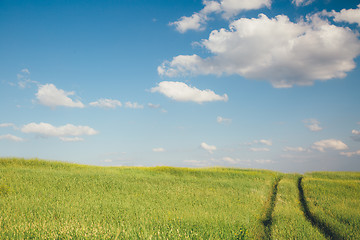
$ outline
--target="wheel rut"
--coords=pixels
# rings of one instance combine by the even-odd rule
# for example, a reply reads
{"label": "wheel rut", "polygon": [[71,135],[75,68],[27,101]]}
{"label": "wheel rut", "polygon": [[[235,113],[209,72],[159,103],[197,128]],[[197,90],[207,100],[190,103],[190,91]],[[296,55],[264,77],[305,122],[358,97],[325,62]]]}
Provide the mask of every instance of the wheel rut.
{"label": "wheel rut", "polygon": [[332,240],[336,240],[347,239],[338,233],[331,229],[329,225],[313,214],[310,212],[309,207],[305,197],[304,192],[302,185],[302,181],[303,177],[299,177],[298,182],[299,199],[301,206],[301,208],[306,218],[314,227],[318,228],[323,235],[327,238]]}
{"label": "wheel rut", "polygon": [[264,235],[262,239],[265,239],[270,240],[271,238],[271,231],[273,220],[273,216],[272,218],[273,213],[276,203],[276,199],[278,190],[278,186],[281,180],[281,177],[276,177],[272,187],[272,190],[271,195],[266,205],[266,209],[262,222],[264,229]]}

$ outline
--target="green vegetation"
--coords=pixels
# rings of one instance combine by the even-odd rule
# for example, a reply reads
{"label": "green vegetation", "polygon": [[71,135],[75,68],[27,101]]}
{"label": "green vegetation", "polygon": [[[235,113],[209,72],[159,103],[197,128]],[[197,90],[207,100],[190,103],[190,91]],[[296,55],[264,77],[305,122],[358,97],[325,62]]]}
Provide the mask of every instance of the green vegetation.
{"label": "green vegetation", "polygon": [[288,174],[283,177],[280,184],[278,188],[277,200],[273,215],[273,222],[272,233],[271,235],[273,239],[326,239],[316,227],[313,227],[311,223],[306,218],[303,213],[301,209],[301,204],[299,200],[299,195],[297,185],[298,180],[301,175],[293,174]]}
{"label": "green vegetation", "polygon": [[315,221],[317,221],[320,229],[330,238],[337,239],[360,239],[360,173],[338,172],[317,172],[306,174],[303,179],[304,193],[308,206],[310,212]]}
{"label": "green vegetation", "polygon": [[0,239],[193,239],[316,239],[337,238],[360,239],[359,187],[360,173],[313,173],[302,176],[294,174],[283,174],[271,171],[224,168],[212,168],[202,169],[159,167],[97,167],[49,161],[0,158]]}

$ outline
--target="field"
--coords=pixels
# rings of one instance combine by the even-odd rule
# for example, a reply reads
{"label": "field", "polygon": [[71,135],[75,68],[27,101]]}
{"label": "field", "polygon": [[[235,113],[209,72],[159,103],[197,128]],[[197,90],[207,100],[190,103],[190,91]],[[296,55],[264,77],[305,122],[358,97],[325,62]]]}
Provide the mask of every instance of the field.
{"label": "field", "polygon": [[50,161],[0,158],[0,239],[360,239],[360,173],[311,173],[302,175],[281,173],[271,171],[228,168],[206,168],[202,169],[159,167],[97,167]]}

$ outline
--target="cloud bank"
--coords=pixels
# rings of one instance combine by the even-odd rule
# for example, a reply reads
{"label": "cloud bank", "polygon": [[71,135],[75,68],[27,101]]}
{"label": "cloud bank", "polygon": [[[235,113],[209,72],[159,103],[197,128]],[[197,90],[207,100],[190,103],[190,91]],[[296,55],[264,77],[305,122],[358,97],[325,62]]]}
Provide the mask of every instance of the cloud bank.
{"label": "cloud bank", "polygon": [[355,32],[348,28],[333,25],[317,14],[307,16],[306,20],[302,20],[292,23],[286,15],[279,15],[274,18],[268,18],[265,14],[261,14],[256,18],[241,18],[230,23],[229,28],[212,31],[208,39],[201,40],[200,44],[213,55],[204,59],[196,54],[190,55],[177,55],[170,61],[164,61],[158,68],[159,75],[170,77],[193,75],[238,75],[250,79],[269,81],[276,88],[287,88],[297,85],[304,86],[313,85],[315,81],[325,81],[335,78],[343,78],[347,73],[355,68],[354,60],[360,53],[360,41]]}

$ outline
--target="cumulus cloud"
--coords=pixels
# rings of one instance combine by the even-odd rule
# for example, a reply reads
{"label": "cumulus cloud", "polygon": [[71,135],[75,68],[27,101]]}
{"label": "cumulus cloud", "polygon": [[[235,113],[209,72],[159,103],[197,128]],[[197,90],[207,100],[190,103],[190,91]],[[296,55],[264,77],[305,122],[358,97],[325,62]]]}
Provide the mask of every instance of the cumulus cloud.
{"label": "cumulus cloud", "polygon": [[313,0],[293,0],[292,3],[299,7],[300,6],[306,6],[312,3],[313,2],[315,1]]}
{"label": "cumulus cloud", "polygon": [[274,161],[269,159],[257,159],[253,161],[257,162],[255,163],[265,164],[274,163]]}
{"label": "cumulus cloud", "polygon": [[227,29],[213,30],[208,39],[202,40],[199,44],[208,50],[213,55],[204,59],[196,54],[175,56],[171,61],[164,61],[158,68],[158,74],[165,76],[172,77],[188,75],[207,75],[211,74],[218,75],[239,75],[249,79],[263,80],[268,81],[276,88],[287,88],[297,85],[305,86],[314,84],[315,80],[324,81],[335,78],[342,78],[356,66],[354,60],[360,53],[360,41],[355,33],[349,28],[332,25],[318,14],[310,15],[304,20],[292,23],[286,15],[279,15],[274,18],[269,18],[261,13],[257,18],[241,18],[232,22]]}
{"label": "cumulus cloud", "polygon": [[326,139],[328,140],[323,140],[316,142],[312,145],[312,148],[317,150],[323,152],[326,150],[324,149],[342,150],[348,149],[348,147],[346,144],[339,140],[333,139]]}
{"label": "cumulus cloud", "polygon": [[33,123],[35,122],[24,125],[20,130],[24,133],[32,133],[45,137],[58,137],[63,141],[82,141],[82,139],[80,138],[76,138],[76,137],[84,135],[94,135],[98,133],[97,131],[90,127],[86,126],[76,126],[71,124],[67,124],[62,126],[57,127],[50,124],[41,122],[42,123]]}
{"label": "cumulus cloud", "polygon": [[75,101],[68,96],[71,96],[76,94],[73,92],[67,92],[61,89],[55,88],[57,87],[53,84],[47,84],[43,85],[40,85],[36,94],[37,100],[38,100],[40,104],[54,108],[58,106],[73,107],[80,108],[84,108],[84,104],[81,101],[77,100]]}
{"label": "cumulus cloud", "polygon": [[356,9],[343,9],[339,12],[337,12],[333,10],[330,12],[323,11],[322,14],[330,17],[334,17],[334,21],[337,22],[346,22],[351,24],[355,23],[360,26],[360,4],[358,4]]}
{"label": "cumulus cloud", "polygon": [[89,105],[91,106],[105,108],[110,108],[115,109],[117,107],[121,107],[122,105],[122,104],[119,100],[107,99],[100,99],[94,102],[91,102]]}
{"label": "cumulus cloud", "polygon": [[340,152],[340,154],[345,156],[350,157],[357,155],[360,155],[360,150],[353,152]]}
{"label": "cumulus cloud", "polygon": [[132,102],[134,103],[130,102],[126,102],[125,105],[126,108],[141,109],[145,108],[144,107],[143,105],[136,103],[138,102]]}
{"label": "cumulus cloud", "polygon": [[217,117],[217,122],[221,124],[230,124],[232,121],[232,119],[224,118],[220,116]]}
{"label": "cumulus cloud", "polygon": [[165,152],[165,149],[161,147],[157,148],[153,148],[152,151],[155,152]]}
{"label": "cumulus cloud", "polygon": [[0,140],[9,140],[11,141],[20,142],[24,141],[24,139],[20,137],[15,136],[10,134],[5,134],[7,135],[0,135]]}
{"label": "cumulus cloud", "polygon": [[189,30],[194,30],[199,31],[204,30],[207,22],[210,18],[209,15],[216,13],[221,13],[223,18],[227,19],[238,14],[243,11],[262,8],[263,7],[270,7],[271,3],[271,0],[231,0],[213,1],[203,0],[204,8],[197,12],[193,13],[190,17],[184,16],[177,21],[170,23],[170,25],[174,25],[179,32],[183,33]]}
{"label": "cumulus cloud", "polygon": [[201,148],[207,151],[211,154],[217,149],[216,146],[212,145],[209,145],[204,142],[200,144]]}
{"label": "cumulus cloud", "polygon": [[190,101],[195,102],[200,104],[204,102],[221,101],[228,101],[228,97],[226,93],[222,96],[216,94],[212,91],[208,89],[204,90],[200,90],[194,87],[189,86],[182,82],[178,82],[164,81],[159,83],[157,87],[153,87],[150,92],[158,92],[174,100],[183,102]]}
{"label": "cumulus cloud", "polygon": [[271,150],[268,148],[249,148],[250,151],[255,152],[267,152]]}
{"label": "cumulus cloud", "polygon": [[302,122],[304,122],[306,127],[311,131],[315,132],[317,131],[321,131],[322,129],[321,125],[320,127],[320,122],[318,120],[314,119],[307,119]]}

